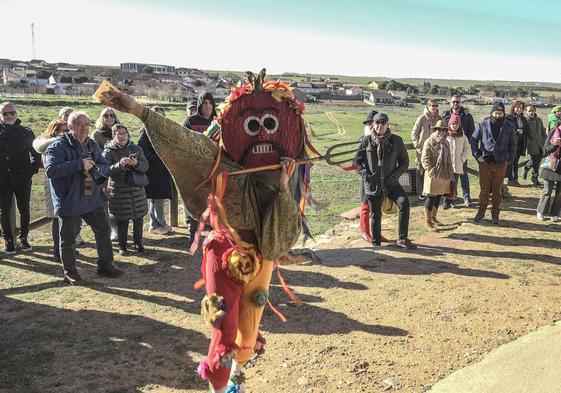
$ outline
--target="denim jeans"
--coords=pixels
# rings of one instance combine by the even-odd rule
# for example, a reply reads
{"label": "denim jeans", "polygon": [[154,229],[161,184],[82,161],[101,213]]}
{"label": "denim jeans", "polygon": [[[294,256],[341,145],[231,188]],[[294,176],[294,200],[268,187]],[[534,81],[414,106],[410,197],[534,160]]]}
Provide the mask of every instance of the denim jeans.
{"label": "denim jeans", "polygon": [[75,240],[80,230],[82,219],[91,227],[94,233],[98,258],[97,262],[98,268],[105,268],[111,266],[113,262],[113,252],[110,237],[110,228],[107,214],[103,207],[95,211],[79,216],[73,216],[59,217],[60,235],[60,253],[64,270],[64,274],[77,273],[76,266],[76,245]]}
{"label": "denim jeans", "polygon": [[165,217],[165,205],[166,199],[150,199],[149,222],[149,229],[152,230],[166,226],[167,224]]}
{"label": "denim jeans", "polygon": [[464,161],[463,170],[463,174],[460,175],[460,183],[464,201],[469,200],[471,199],[470,194],[469,173],[468,175],[467,168],[468,170],[467,159],[465,163]]}

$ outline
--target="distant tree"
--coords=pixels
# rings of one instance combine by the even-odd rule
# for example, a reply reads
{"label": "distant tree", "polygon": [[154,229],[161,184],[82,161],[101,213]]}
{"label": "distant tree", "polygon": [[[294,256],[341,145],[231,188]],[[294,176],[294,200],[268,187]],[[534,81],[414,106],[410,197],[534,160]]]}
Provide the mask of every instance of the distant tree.
{"label": "distant tree", "polygon": [[50,71],[44,70],[40,70],[38,71],[37,72],[37,78],[40,79],[48,79],[50,77],[51,73]]}
{"label": "distant tree", "polygon": [[74,75],[76,76],[72,76],[72,82],[75,83],[84,83],[89,81],[88,77],[84,76],[78,76]]}
{"label": "distant tree", "polygon": [[152,74],[154,71],[153,67],[149,66],[145,66],[143,70],[145,73]]}
{"label": "distant tree", "polygon": [[72,83],[73,81],[72,82],[72,77],[70,76],[61,76],[59,82],[62,83]]}

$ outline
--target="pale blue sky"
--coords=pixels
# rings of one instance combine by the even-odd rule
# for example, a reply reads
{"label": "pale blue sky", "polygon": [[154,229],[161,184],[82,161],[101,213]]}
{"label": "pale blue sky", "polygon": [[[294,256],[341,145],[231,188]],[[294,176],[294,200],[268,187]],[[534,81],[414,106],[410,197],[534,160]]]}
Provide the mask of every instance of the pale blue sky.
{"label": "pale blue sky", "polygon": [[[157,2],[145,0],[102,0],[98,1],[72,0],[43,1],[37,0],[0,0],[3,10],[11,9],[17,17],[3,20],[4,27],[15,32],[14,44],[0,49],[0,57],[31,59],[30,23],[35,21],[37,32],[37,56],[46,60],[115,65],[126,61],[149,62],[212,69],[256,70],[265,66],[273,72],[293,71],[377,76],[561,81],[561,4],[552,0],[527,2],[513,1],[469,1],[405,0],[383,1],[273,1],[260,0],[216,1],[162,0]],[[64,51],[60,44],[62,40],[73,47],[73,51]]]}

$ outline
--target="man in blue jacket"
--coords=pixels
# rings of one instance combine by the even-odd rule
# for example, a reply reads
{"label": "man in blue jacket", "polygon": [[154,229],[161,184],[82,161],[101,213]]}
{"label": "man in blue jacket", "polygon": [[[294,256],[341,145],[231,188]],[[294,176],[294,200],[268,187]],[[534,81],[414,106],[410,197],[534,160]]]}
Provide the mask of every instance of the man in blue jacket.
{"label": "man in blue jacket", "polygon": [[473,155],[479,163],[480,183],[479,209],[474,219],[476,223],[481,222],[485,214],[489,200],[489,195],[492,194],[492,223],[498,226],[499,222],[500,205],[502,200],[502,185],[508,164],[512,163],[514,159],[516,151],[516,139],[514,125],[509,121],[505,121],[505,110],[503,102],[496,102],[493,106],[489,117],[485,118],[479,125],[473,134],[470,142]]}
{"label": "man in blue jacket", "polygon": [[59,217],[60,235],[60,251],[64,272],[64,281],[71,285],[83,285],[84,281],[78,273],[76,266],[76,247],[75,240],[80,230],[82,219],[91,227],[94,233],[98,255],[98,275],[113,278],[121,275],[122,271],[114,267],[109,222],[103,207],[102,186],[108,175],[110,169],[97,144],[88,137],[90,125],[90,119],[85,113],[76,111],[69,116],[68,121],[69,132],[62,135],[47,148],[45,167],[46,175],[51,181],[51,191],[55,213]]}

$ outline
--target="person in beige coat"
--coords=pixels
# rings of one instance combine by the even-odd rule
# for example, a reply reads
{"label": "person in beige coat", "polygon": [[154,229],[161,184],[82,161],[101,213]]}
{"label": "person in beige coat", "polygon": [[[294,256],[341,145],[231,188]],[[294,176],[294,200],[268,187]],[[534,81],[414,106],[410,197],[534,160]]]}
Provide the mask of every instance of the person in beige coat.
{"label": "person in beige coat", "polygon": [[437,218],[437,212],[442,195],[449,194],[454,173],[452,161],[452,157],[449,144],[446,137],[448,128],[446,122],[442,120],[438,120],[433,128],[434,131],[425,142],[423,146],[421,161],[425,174],[423,186],[423,193],[426,197],[425,206],[425,221],[427,230],[432,231],[436,231],[435,225],[443,225]]}
{"label": "person in beige coat", "polygon": [[[424,109],[422,115],[417,118],[411,132],[411,139],[415,149],[416,149],[416,165],[418,174],[419,184],[423,184],[424,178],[424,170],[421,163],[422,150],[425,142],[429,137],[431,133],[431,127],[433,127],[440,118],[438,106],[438,102],[434,99],[430,99]],[[422,194],[419,195],[419,199],[423,199]]]}
{"label": "person in beige coat", "polygon": [[443,209],[448,209],[454,206],[453,203],[457,193],[456,189],[459,177],[464,174],[465,165],[464,165],[468,158],[468,155],[471,150],[470,144],[467,138],[461,128],[460,116],[456,113],[452,113],[448,124],[447,139],[450,146],[454,176],[450,197],[445,197],[443,205]]}

